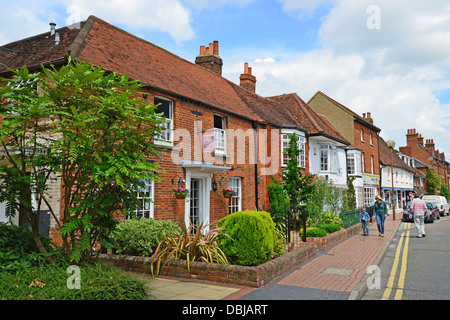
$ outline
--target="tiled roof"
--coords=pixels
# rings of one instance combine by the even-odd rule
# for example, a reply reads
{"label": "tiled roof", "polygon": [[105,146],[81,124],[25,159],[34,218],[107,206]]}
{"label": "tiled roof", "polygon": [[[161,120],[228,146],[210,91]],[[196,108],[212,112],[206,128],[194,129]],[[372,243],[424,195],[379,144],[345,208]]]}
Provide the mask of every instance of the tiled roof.
{"label": "tiled roof", "polygon": [[289,111],[299,124],[301,126],[306,129],[309,134],[313,136],[318,135],[322,135],[332,139],[345,145],[350,145],[350,142],[343,137],[326,118],[326,117],[317,113],[313,110],[296,94],[292,93],[293,94],[285,94],[268,98],[272,100],[277,101],[285,107]]}
{"label": "tiled roof", "polygon": [[[391,165],[391,158],[390,149],[386,142],[385,142],[383,138],[379,137],[379,144],[380,162],[382,165],[389,166]],[[400,158],[398,154],[399,153],[398,151],[394,149],[393,152],[393,166],[399,168],[412,172],[417,173],[413,168],[409,166]]]}
{"label": "tiled roof", "polygon": [[142,82],[158,90],[162,90],[186,98],[238,115],[254,120],[271,123],[277,126],[287,125],[298,126],[297,121],[280,104],[275,101],[264,98],[237,85],[228,80],[149,42],[135,36],[108,23],[94,16],[90,16],[86,21],[81,23],[79,28],[70,28],[66,27],[55,30],[60,34],[61,42],[55,46],[54,37],[50,37],[50,32],[11,43],[0,47],[0,73],[7,71],[1,64],[12,69],[20,68],[25,65],[38,67],[42,63],[47,63],[64,60],[68,53],[77,60],[90,61],[93,65],[102,66],[106,70],[126,74],[131,78]]}
{"label": "tiled roof", "polygon": [[46,63],[53,62],[64,59],[66,57],[68,48],[74,41],[80,32],[81,29],[64,27],[57,30],[60,36],[60,43],[56,46],[54,37],[50,37],[50,32],[48,32],[35,36],[10,43],[0,47],[0,73],[7,71],[7,68],[12,69],[19,69],[26,65],[29,67],[39,67],[41,63],[45,64]]}

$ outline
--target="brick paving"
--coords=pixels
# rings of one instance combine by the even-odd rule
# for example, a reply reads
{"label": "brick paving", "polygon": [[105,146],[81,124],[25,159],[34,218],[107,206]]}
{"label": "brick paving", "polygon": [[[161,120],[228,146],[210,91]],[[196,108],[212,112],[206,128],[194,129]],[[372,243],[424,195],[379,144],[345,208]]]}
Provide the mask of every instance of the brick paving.
{"label": "brick paving", "polygon": [[316,257],[292,269],[266,286],[253,291],[239,298],[241,300],[254,300],[258,299],[269,300],[307,300],[322,299],[345,300],[349,299],[351,293],[360,283],[367,272],[368,267],[379,262],[380,257],[401,222],[399,217],[393,222],[392,215],[386,218],[385,227],[385,237],[379,237],[375,221],[369,226],[369,236],[364,236],[357,234],[337,244],[328,250],[319,252]]}

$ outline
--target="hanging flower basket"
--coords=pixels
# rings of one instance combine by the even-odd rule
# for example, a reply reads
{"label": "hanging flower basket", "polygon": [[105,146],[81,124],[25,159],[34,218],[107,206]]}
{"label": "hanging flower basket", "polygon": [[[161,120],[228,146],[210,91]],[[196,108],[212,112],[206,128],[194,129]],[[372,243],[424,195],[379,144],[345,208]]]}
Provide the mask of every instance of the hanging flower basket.
{"label": "hanging flower basket", "polygon": [[233,189],[229,188],[224,188],[222,192],[224,197],[229,199],[230,198],[235,195],[235,191],[234,193]]}
{"label": "hanging flower basket", "polygon": [[188,190],[182,187],[177,187],[179,188],[173,189],[174,194],[177,200],[178,199],[185,199],[187,196],[189,192]]}

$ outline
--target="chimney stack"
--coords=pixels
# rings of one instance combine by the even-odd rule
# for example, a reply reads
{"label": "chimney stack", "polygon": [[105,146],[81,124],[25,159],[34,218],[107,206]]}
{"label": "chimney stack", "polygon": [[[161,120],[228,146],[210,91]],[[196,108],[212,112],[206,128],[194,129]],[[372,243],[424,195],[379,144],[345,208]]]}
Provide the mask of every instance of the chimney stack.
{"label": "chimney stack", "polygon": [[247,61],[244,65],[244,73],[240,75],[240,86],[249,91],[254,92],[255,92],[256,86],[256,77],[252,75],[252,69],[249,67]]}
{"label": "chimney stack", "polygon": [[366,116],[363,114],[366,121],[372,124],[373,124],[373,119],[371,117],[371,113],[369,112],[368,111]]}
{"label": "chimney stack", "polygon": [[217,74],[221,76],[222,74],[222,69],[223,63],[222,59],[219,55],[219,48],[218,41],[214,41],[213,43],[210,43],[208,47],[200,46],[200,54],[195,58],[195,63],[205,69]]}

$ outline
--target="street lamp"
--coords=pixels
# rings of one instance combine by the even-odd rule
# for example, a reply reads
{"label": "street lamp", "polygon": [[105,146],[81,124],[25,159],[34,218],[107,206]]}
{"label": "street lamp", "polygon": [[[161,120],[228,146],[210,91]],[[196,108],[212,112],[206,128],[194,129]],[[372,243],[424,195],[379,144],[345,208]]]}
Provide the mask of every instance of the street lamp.
{"label": "street lamp", "polygon": [[390,149],[391,159],[391,171],[392,189],[392,199],[393,217],[394,222],[395,220],[395,209],[394,186],[394,182],[393,163],[393,150],[395,146],[395,141],[391,140],[389,140],[385,142],[387,143],[387,144]]}

